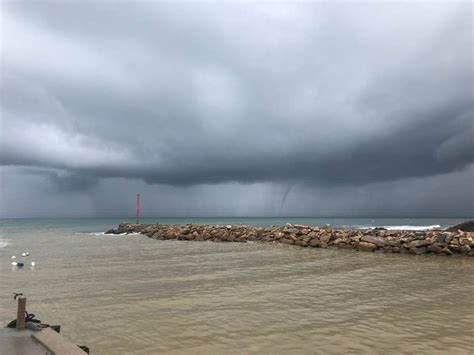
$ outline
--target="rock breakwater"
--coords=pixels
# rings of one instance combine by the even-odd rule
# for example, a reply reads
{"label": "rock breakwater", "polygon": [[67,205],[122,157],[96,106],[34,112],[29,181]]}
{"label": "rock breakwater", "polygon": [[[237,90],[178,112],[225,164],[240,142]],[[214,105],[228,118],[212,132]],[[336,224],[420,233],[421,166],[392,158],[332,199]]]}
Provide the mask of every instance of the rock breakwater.
{"label": "rock breakwater", "polygon": [[395,231],[380,229],[341,229],[287,224],[281,227],[270,226],[266,227],[243,225],[208,225],[194,224],[178,225],[156,224],[136,224],[122,223],[115,229],[109,230],[106,234],[122,234],[139,233],[158,240],[206,241],[221,242],[243,242],[254,241],[280,243],[302,247],[325,248],[336,248],[372,252],[409,254],[418,255],[425,254],[474,256],[474,232],[433,230],[427,231]]}

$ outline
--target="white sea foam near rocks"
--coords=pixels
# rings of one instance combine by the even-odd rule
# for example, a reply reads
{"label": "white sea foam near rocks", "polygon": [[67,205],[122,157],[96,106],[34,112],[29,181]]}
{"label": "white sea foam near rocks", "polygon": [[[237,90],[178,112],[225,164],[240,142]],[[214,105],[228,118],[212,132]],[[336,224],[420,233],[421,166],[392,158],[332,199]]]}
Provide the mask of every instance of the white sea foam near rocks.
{"label": "white sea foam near rocks", "polygon": [[105,232],[77,232],[79,233],[75,233],[73,234],[81,235],[85,235],[96,236],[105,235]]}
{"label": "white sea foam near rocks", "polygon": [[79,232],[73,234],[80,235],[96,236],[111,235],[136,235],[141,233],[123,233],[117,234],[102,232]]}
{"label": "white sea foam near rocks", "polygon": [[[399,226],[382,226],[382,228],[384,228],[388,230],[406,230],[417,231],[430,230],[439,229],[442,227],[439,225],[417,226],[409,225],[401,225]],[[371,227],[374,228],[376,227]]]}

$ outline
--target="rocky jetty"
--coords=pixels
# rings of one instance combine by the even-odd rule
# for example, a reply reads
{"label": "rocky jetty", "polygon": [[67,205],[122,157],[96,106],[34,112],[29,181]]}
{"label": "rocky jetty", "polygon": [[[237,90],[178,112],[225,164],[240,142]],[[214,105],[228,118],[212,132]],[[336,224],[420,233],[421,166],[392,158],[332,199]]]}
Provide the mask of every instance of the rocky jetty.
{"label": "rocky jetty", "polygon": [[474,232],[433,230],[429,231],[394,231],[379,229],[361,230],[341,229],[287,224],[281,227],[263,227],[243,225],[206,225],[194,224],[178,225],[156,224],[137,224],[121,223],[118,228],[107,231],[106,234],[123,234],[138,233],[159,240],[207,241],[220,242],[243,242],[254,241],[280,243],[304,247],[323,248],[336,248],[372,252],[397,253],[418,255],[425,254],[474,256]]}

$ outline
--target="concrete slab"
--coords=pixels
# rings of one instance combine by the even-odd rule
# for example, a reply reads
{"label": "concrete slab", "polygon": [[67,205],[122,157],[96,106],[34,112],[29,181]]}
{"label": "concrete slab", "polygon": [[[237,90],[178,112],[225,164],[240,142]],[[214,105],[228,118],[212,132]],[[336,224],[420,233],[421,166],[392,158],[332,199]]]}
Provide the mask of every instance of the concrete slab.
{"label": "concrete slab", "polygon": [[55,331],[50,328],[45,328],[40,331],[33,332],[33,337],[38,341],[47,349],[56,355],[83,355],[87,353],[85,352],[76,345],[70,342]]}
{"label": "concrete slab", "polygon": [[46,328],[39,331],[35,331],[27,329],[23,330],[5,328],[0,330],[0,354],[11,355],[82,355],[86,354],[84,351],[72,343],[50,328]]}
{"label": "concrete slab", "polygon": [[35,331],[30,330],[26,330],[18,331],[15,329],[5,328],[0,330],[0,354],[17,355],[53,355],[53,353],[51,352],[32,337],[32,336]]}

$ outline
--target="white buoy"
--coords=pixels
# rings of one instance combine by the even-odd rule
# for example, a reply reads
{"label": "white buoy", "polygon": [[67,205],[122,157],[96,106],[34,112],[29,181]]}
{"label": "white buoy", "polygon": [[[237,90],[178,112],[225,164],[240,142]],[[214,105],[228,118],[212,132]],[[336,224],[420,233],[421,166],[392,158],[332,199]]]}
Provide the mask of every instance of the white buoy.
{"label": "white buoy", "polygon": [[35,262],[33,260],[31,263],[31,266],[35,266]]}
{"label": "white buoy", "polygon": [[16,259],[16,256],[12,256],[11,259]]}
{"label": "white buoy", "polygon": [[22,257],[26,257],[26,253],[22,253]]}
{"label": "white buoy", "polygon": [[12,262],[11,265],[16,266],[17,266],[17,262]]}
{"label": "white buoy", "polygon": [[31,255],[30,254],[27,250],[26,255],[27,256]]}

